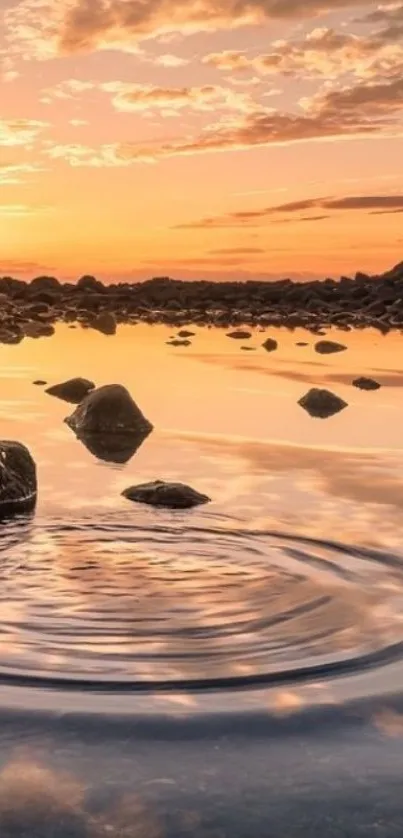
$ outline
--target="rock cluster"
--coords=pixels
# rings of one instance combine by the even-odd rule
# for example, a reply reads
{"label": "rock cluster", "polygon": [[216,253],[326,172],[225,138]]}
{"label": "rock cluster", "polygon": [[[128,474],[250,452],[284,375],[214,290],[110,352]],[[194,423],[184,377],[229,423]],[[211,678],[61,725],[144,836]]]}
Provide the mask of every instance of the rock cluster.
{"label": "rock cluster", "polygon": [[87,326],[109,335],[114,333],[118,324],[142,321],[149,323],[161,322],[179,328],[189,323],[217,325],[228,329],[249,326],[270,326],[305,327],[315,334],[323,334],[323,327],[334,326],[343,329],[374,327],[383,332],[393,328],[403,329],[403,262],[383,274],[371,276],[359,273],[353,278],[329,279],[298,283],[288,279],[269,282],[250,281],[221,283],[208,281],[181,282],[164,276],[142,282],[105,285],[91,276],[82,277],[77,283],[62,283],[53,277],[38,277],[30,283],[8,277],[0,278],[0,343],[19,343],[27,334],[36,337],[50,335],[57,320]]}

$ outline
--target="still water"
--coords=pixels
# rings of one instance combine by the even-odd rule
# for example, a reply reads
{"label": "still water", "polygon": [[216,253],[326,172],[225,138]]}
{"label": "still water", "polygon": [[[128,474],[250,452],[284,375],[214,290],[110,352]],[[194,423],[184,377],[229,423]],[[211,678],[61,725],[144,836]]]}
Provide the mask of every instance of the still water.
{"label": "still water", "polygon": [[[314,338],[301,331],[254,332],[250,341],[232,341],[220,330],[198,329],[190,347],[171,347],[166,342],[173,333],[164,326],[123,326],[112,339],[91,331],[59,326],[53,338],[0,347],[0,436],[27,444],[38,465],[39,495],[35,516],[2,526],[0,537],[0,699],[6,721],[5,775],[0,775],[0,826],[2,787],[28,770],[28,784],[53,784],[31,756],[13,764],[14,712],[18,711],[18,743],[32,742],[31,714],[42,719],[38,740],[54,735],[58,744],[41,748],[46,763],[61,750],[71,773],[105,773],[116,785],[128,771],[142,787],[178,790],[177,760],[181,761],[182,795],[197,761],[202,773],[222,758],[212,782],[216,793],[224,775],[237,799],[261,786],[261,765],[272,790],[274,765],[284,764],[295,791],[305,770],[315,790],[324,782],[317,763],[289,757],[289,728],[277,742],[283,720],[298,726],[300,714],[314,714],[316,735],[304,754],[319,748],[321,724],[327,736],[339,726],[329,779],[335,782],[342,763],[347,774],[350,756],[341,752],[348,727],[336,716],[357,701],[370,701],[371,737],[388,736],[388,747],[369,759],[393,767],[395,734],[403,727],[388,698],[401,696],[403,650],[403,468],[401,334],[382,336],[373,331],[330,334],[349,348],[343,353],[324,357],[314,352]],[[63,420],[75,407],[49,396],[32,382],[43,378],[51,385],[75,376],[126,385],[155,430],[124,464],[101,459],[79,442]],[[129,503],[120,493],[129,485],[156,479],[182,481],[207,494],[213,503],[191,511],[158,510]],[[297,402],[312,387],[327,387],[349,403],[344,411],[326,420],[312,419]],[[302,821],[271,820],[259,794],[254,796],[255,834],[290,835],[305,834]],[[252,835],[249,807],[241,819],[223,816],[204,825],[200,835]],[[122,733],[107,734],[109,716],[141,728],[130,739],[130,758],[119,743]],[[48,726],[72,713],[93,715],[79,731],[50,733]],[[164,723],[147,743],[146,778],[138,776],[139,741],[162,714]],[[154,825],[133,831],[133,812],[125,833],[108,821],[112,835],[151,837]],[[374,393],[352,388],[352,380],[363,375],[375,377],[383,387]],[[162,828],[170,834],[199,834],[198,819]],[[182,718],[188,725],[214,725],[189,734],[185,755],[178,757],[185,730],[177,726]],[[229,716],[249,742],[229,742],[227,726]],[[94,723],[93,713],[104,719],[92,736],[91,759],[83,741]],[[260,346],[269,334],[279,341],[278,351],[269,354]],[[395,817],[375,835],[402,834]],[[261,750],[266,736],[271,740],[275,730],[276,756]],[[161,738],[172,742],[156,760],[150,758]],[[224,735],[228,754],[213,753]],[[60,829],[50,835],[88,835]],[[196,798],[201,777],[191,787]],[[323,712],[335,713],[325,725]],[[307,715],[301,728],[308,737]],[[96,820],[97,835],[106,826]]]}

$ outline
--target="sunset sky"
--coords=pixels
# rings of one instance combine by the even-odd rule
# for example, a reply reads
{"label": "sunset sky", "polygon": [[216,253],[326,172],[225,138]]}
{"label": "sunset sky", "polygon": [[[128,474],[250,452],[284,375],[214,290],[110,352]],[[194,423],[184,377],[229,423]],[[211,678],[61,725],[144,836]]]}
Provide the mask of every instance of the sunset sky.
{"label": "sunset sky", "polygon": [[107,280],[127,280],[158,275],[210,279],[334,276],[357,271],[380,272],[403,260],[403,3],[361,3],[356,0],[0,0],[0,273],[28,278],[45,272],[69,279],[88,272]]}

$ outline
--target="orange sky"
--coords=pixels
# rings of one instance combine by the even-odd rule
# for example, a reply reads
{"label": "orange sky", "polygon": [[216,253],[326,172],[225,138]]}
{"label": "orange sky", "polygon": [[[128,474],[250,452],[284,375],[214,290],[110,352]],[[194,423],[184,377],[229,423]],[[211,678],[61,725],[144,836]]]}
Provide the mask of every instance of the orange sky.
{"label": "orange sky", "polygon": [[267,278],[281,276],[335,276],[356,271],[380,272],[403,258],[403,2],[384,5],[345,0],[96,0],[1,0],[0,37],[0,273],[29,277],[45,272],[68,278],[91,272],[104,279],[129,279],[167,273],[180,278]]}

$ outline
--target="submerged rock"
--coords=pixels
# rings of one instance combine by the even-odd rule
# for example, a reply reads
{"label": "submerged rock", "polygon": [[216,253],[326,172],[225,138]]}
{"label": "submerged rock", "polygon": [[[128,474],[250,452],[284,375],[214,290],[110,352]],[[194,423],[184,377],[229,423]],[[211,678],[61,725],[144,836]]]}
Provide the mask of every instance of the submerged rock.
{"label": "submerged rock", "polygon": [[168,483],[164,481],[157,480],[157,481],[130,487],[121,494],[129,500],[150,505],[182,509],[189,508],[210,502],[210,498],[207,496],[198,492],[185,484],[177,483]]}
{"label": "submerged rock", "polygon": [[34,385],[39,386],[44,386],[48,383],[44,380],[38,379],[33,382]]}
{"label": "submerged rock", "polygon": [[344,345],[333,341],[327,340],[316,342],[315,347],[315,351],[320,354],[331,354],[344,351],[348,348]]}
{"label": "submerged rock", "polygon": [[243,340],[248,339],[252,337],[252,333],[248,331],[239,329],[240,330],[235,330],[226,334],[227,337],[238,340]]}
{"label": "submerged rock", "polygon": [[46,393],[73,404],[79,404],[88,393],[90,391],[94,390],[95,386],[94,382],[83,378],[77,377],[47,388]]}
{"label": "submerged rock", "polygon": [[29,511],[34,508],[36,502],[37,488],[36,465],[29,451],[23,444],[13,441],[0,441],[0,516]]}
{"label": "submerged rock", "polygon": [[185,329],[178,331],[178,337],[181,338],[188,338],[193,336],[196,334],[193,332]]}
{"label": "submerged rock", "polygon": [[241,346],[241,350],[246,351],[256,351],[256,347],[252,346]]}
{"label": "submerged rock", "polygon": [[325,389],[321,389],[313,388],[304,396],[299,400],[298,404],[309,413],[312,417],[319,418],[327,418],[343,410],[348,404],[335,394]]}
{"label": "submerged rock", "polygon": [[275,351],[278,347],[278,343],[275,339],[271,338],[267,338],[265,342],[261,345],[266,351],[270,352]]}
{"label": "submerged rock", "polygon": [[152,424],[146,419],[134,401],[126,388],[117,384],[103,386],[88,393],[72,414],[64,420],[78,435],[85,434],[103,434],[107,435],[118,434],[129,436],[150,433],[153,428]]}
{"label": "submerged rock", "polygon": [[171,345],[175,347],[180,346],[184,346],[186,347],[191,345],[191,341],[187,339],[173,339],[167,342],[166,341],[167,345]]}
{"label": "submerged rock", "polygon": [[378,382],[373,379],[365,377],[359,377],[352,382],[353,386],[360,389],[370,391],[377,390],[382,386]]}

